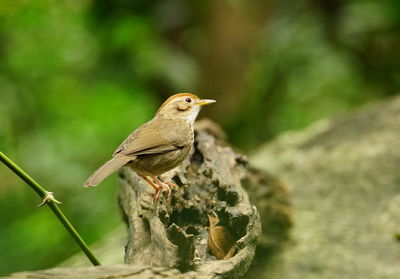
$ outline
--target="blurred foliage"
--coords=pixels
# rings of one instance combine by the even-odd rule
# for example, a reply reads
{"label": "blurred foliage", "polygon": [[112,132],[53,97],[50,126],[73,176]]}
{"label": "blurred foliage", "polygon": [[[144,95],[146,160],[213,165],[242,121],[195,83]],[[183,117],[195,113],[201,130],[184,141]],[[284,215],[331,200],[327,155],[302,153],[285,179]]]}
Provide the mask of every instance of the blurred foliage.
{"label": "blurred foliage", "polygon": [[[217,99],[218,103],[201,113],[221,123],[227,131],[233,143],[247,151],[282,131],[302,127],[322,117],[336,115],[364,103],[397,93],[400,83],[400,52],[396,49],[400,43],[400,2],[395,0],[369,1],[314,0],[284,1],[186,1],[182,0],[152,1],[101,0],[95,1],[16,0],[0,2],[0,148],[65,204],[61,207],[89,243],[96,241],[120,223],[116,201],[116,175],[105,181],[102,186],[89,191],[80,186],[91,172],[109,157],[116,146],[136,127],[150,118],[163,99],[172,93],[193,91],[204,97]],[[31,190],[4,167],[0,167],[0,275],[16,271],[51,267],[79,250],[48,210],[34,206],[40,202]]]}

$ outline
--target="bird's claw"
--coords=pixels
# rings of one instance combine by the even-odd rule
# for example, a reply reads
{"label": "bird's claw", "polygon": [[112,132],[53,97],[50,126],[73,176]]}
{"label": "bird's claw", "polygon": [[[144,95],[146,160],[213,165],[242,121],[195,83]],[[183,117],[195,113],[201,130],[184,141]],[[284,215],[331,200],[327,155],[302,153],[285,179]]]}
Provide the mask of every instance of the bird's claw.
{"label": "bird's claw", "polygon": [[156,192],[154,196],[154,202],[156,202],[161,199],[161,195],[164,189],[166,190],[167,194],[167,200],[170,200],[172,191],[171,190],[168,185],[169,184],[164,183],[160,184],[160,188],[156,190]]}
{"label": "bird's claw", "polygon": [[171,188],[171,184],[173,183],[167,182],[166,183],[162,183],[162,188],[166,190],[167,196],[167,201],[170,201],[172,192]]}
{"label": "bird's claw", "polygon": [[155,193],[153,198],[153,202],[155,203],[159,202],[157,201],[160,200],[161,193],[162,191],[162,189],[161,187],[157,189]]}
{"label": "bird's claw", "polygon": [[56,204],[61,204],[63,203],[55,199],[54,194],[55,193],[46,191],[45,195],[42,201],[38,206],[39,207],[43,206],[46,202],[52,202]]}
{"label": "bird's claw", "polygon": [[163,182],[158,178],[155,176],[153,177],[152,177],[154,181],[158,187],[154,187],[156,191],[154,196],[153,201],[156,202],[161,199],[161,195],[164,189],[166,190],[167,194],[167,201],[170,201],[172,192],[171,188],[178,189],[178,186],[171,182]]}
{"label": "bird's claw", "polygon": [[163,182],[159,181],[158,185],[160,186],[156,191],[155,195],[154,196],[154,202],[156,202],[161,199],[161,195],[164,189],[166,189],[165,190],[167,194],[167,201],[169,201],[171,200],[171,196],[172,192],[171,188],[175,188],[175,190],[178,186],[170,182]]}
{"label": "bird's claw", "polygon": [[169,187],[170,188],[174,188],[176,190],[180,189],[179,188],[177,185],[171,182],[166,182],[166,183]]}

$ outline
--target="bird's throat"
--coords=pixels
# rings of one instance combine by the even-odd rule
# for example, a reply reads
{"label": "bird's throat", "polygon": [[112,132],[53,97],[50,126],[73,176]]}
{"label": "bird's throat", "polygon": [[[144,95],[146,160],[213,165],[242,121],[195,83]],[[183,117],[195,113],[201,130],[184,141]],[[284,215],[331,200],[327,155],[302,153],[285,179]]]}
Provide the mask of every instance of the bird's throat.
{"label": "bird's throat", "polygon": [[187,116],[187,120],[190,125],[193,126],[196,119],[199,113],[200,109],[200,107],[194,107],[191,113]]}

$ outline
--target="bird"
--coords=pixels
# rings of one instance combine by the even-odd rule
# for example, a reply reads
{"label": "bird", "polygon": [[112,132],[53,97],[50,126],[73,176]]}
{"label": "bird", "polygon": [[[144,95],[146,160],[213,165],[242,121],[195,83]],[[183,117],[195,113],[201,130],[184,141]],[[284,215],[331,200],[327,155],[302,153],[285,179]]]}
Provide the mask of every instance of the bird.
{"label": "bird", "polygon": [[188,156],[193,145],[194,137],[194,122],[202,106],[208,105],[217,102],[211,99],[201,99],[193,93],[179,93],[171,96],[160,106],[152,120],[145,123],[131,133],[117,148],[114,152],[111,159],[98,168],[84,183],[84,187],[91,187],[96,186],[113,173],[124,166],[129,166],[134,172],[155,189],[154,201],[158,201],[164,188],[167,193],[167,200],[171,195],[171,188],[177,188],[178,186],[171,182],[163,182],[158,176],[180,165]]}

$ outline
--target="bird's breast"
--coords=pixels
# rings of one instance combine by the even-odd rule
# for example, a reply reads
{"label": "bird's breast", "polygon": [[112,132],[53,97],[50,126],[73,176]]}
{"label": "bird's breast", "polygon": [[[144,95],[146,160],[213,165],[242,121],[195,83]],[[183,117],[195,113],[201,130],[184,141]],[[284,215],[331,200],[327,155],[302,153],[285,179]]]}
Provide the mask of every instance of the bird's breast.
{"label": "bird's breast", "polygon": [[187,145],[189,146],[184,146],[175,150],[171,151],[161,154],[156,154],[140,155],[133,161],[129,165],[134,171],[140,174],[145,175],[160,175],[176,167],[182,163],[187,157],[190,151],[192,145]]}

